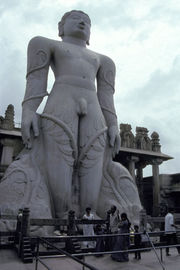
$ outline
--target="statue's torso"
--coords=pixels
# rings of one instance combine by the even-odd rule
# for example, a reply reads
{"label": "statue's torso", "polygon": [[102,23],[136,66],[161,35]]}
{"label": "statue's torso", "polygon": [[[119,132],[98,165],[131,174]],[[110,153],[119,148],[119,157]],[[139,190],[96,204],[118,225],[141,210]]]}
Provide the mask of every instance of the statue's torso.
{"label": "statue's torso", "polygon": [[99,55],[94,52],[91,51],[86,48],[72,44],[63,42],[56,42],[53,47],[52,54],[51,66],[54,72],[55,78],[57,80],[64,76],[68,76],[69,77],[69,81],[71,84],[71,77],[73,81],[75,76],[77,81],[79,78],[79,82],[84,81],[88,83],[88,81],[89,81],[94,84],[98,69],[99,69],[100,64],[100,60]]}
{"label": "statue's torso", "polygon": [[54,42],[51,51],[51,66],[53,70],[55,77],[55,82],[50,94],[45,108],[45,112],[54,114],[54,111],[58,115],[62,114],[62,110],[72,109],[78,106],[79,100],[83,98],[86,102],[88,107],[89,103],[94,109],[99,111],[99,105],[97,97],[95,85],[95,81],[100,64],[100,58],[98,54],[91,51],[83,47],[68,43],[62,42]]}

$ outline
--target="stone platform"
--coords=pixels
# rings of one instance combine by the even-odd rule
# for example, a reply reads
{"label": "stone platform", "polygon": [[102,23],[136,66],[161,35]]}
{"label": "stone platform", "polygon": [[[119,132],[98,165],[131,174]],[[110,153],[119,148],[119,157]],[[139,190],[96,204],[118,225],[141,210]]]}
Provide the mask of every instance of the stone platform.
{"label": "stone platform", "polygon": [[[85,261],[95,267],[99,270],[117,270],[121,269],[126,270],[152,270],[150,269],[157,270],[162,270],[162,266],[159,264],[157,259],[153,251],[149,251],[142,254],[142,259],[139,261],[133,259],[134,254],[129,254],[129,262],[125,263],[121,263],[112,261],[109,254],[105,256],[99,258],[92,256],[86,257]],[[35,261],[31,264],[23,264],[17,257],[16,253],[11,250],[0,250],[0,270],[35,270]],[[61,269],[72,270],[82,270],[82,266],[73,261],[69,259],[61,258],[57,258],[55,259],[44,259],[43,261],[48,265],[51,270],[57,270]],[[170,269],[175,270],[180,270],[180,257],[177,253],[176,249],[170,249],[171,257],[165,257],[165,252],[163,249],[163,259],[164,269],[166,270]],[[46,268],[39,263],[38,270],[43,270]],[[158,252],[159,255],[159,251]]]}

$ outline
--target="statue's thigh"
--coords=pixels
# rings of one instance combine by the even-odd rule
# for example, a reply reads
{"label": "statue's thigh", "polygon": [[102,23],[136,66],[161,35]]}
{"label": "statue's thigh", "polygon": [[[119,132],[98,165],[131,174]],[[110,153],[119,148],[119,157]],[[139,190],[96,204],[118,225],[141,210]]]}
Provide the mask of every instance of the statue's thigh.
{"label": "statue's thigh", "polygon": [[92,111],[92,113],[91,114],[87,114],[87,116],[82,118],[80,121],[80,140],[79,138],[80,144],[79,162],[80,166],[80,177],[81,179],[85,178],[89,178],[91,177],[94,179],[90,181],[96,181],[96,179],[101,179],[102,170],[104,153],[106,142],[106,128],[104,118],[100,115],[98,115],[96,111]]}
{"label": "statue's thigh", "polygon": [[92,125],[86,126],[85,130],[83,139],[81,139],[81,149],[79,157],[79,165],[80,163],[79,170],[80,192],[80,204],[82,209],[87,206],[87,205],[91,207],[94,212],[97,206],[98,198],[100,190],[102,178],[103,166],[104,153],[106,142],[106,131],[104,127],[100,129],[96,129],[93,122]]}
{"label": "statue's thigh", "polygon": [[72,122],[68,125],[65,121],[60,119],[56,119],[52,117],[52,119],[45,119],[43,122],[43,135],[44,139],[45,155],[46,160],[50,161],[50,165],[54,161],[55,163],[58,162],[60,167],[61,166],[60,164],[66,165],[72,167],[74,162],[74,153],[77,152],[77,128],[72,128],[76,125],[78,128],[78,121],[77,116],[74,120],[72,124]]}

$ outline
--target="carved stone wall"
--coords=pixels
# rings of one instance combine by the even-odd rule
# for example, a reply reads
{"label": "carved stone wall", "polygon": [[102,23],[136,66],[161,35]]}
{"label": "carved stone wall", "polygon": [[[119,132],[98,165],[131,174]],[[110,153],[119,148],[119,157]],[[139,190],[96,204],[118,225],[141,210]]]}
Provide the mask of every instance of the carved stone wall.
{"label": "carved stone wall", "polygon": [[120,126],[120,130],[121,142],[121,146],[124,147],[131,148],[135,148],[135,138],[131,130],[132,130],[131,125],[129,124],[125,124],[121,123]]}
{"label": "carved stone wall", "polygon": [[130,124],[120,124],[120,128],[121,144],[122,147],[129,148],[144,150],[148,151],[161,152],[161,147],[160,142],[159,135],[157,132],[153,132],[151,135],[151,139],[148,135],[148,129],[144,127],[136,127],[136,135],[133,134],[131,130],[132,130],[132,128]]}
{"label": "carved stone wall", "polygon": [[15,127],[14,118],[14,107],[11,103],[7,108],[4,116],[0,116],[0,131],[1,129],[0,136],[0,180],[4,174],[5,171],[9,165],[20,152],[23,148],[23,146],[20,129]]}
{"label": "carved stone wall", "polygon": [[5,113],[5,117],[2,117],[1,115],[0,120],[0,128],[7,130],[10,130],[14,129],[15,125],[14,127],[14,106],[12,104],[8,105],[8,106]]}

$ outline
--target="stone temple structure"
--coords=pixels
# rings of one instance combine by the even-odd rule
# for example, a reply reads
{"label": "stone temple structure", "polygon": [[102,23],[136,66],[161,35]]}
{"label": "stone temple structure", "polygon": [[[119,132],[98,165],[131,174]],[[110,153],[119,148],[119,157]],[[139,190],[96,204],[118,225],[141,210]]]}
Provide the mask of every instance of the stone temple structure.
{"label": "stone temple structure", "polygon": [[[161,148],[159,136],[158,132],[153,132],[149,138],[147,128],[143,127],[136,127],[136,134],[134,135],[131,130],[131,125],[127,124],[120,124],[121,143],[121,147],[120,151],[116,156],[115,160],[119,162],[124,165],[128,169],[137,185],[142,204],[145,209],[151,209],[148,213],[152,215],[158,215],[160,210],[160,205],[162,200],[161,195],[161,188],[160,183],[164,182],[159,180],[163,178],[159,174],[159,165],[163,162],[173,158],[172,157],[164,154],[161,152]],[[150,189],[146,189],[145,186],[147,186],[143,176],[143,169],[148,165],[152,166],[151,189],[151,195],[147,201],[147,195]]]}
{"label": "stone temple structure", "polygon": [[10,104],[7,108],[6,113],[5,111],[5,116],[0,116],[0,180],[7,168],[17,156],[23,148],[23,144],[20,129],[19,127],[15,127],[14,118],[14,106]]}

